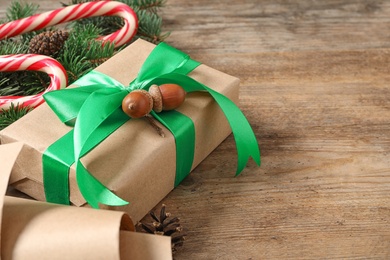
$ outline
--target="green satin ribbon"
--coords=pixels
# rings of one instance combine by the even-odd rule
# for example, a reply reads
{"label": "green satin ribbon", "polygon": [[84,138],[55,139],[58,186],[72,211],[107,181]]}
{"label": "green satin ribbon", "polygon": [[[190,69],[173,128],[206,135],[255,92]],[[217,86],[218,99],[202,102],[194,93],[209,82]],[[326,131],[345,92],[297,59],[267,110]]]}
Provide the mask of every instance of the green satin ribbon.
{"label": "green satin ribbon", "polygon": [[[196,68],[200,63],[191,59],[188,55],[164,43],[162,43],[155,47],[144,63],[135,79],[126,87],[112,78],[102,73],[92,71],[74,83],[80,87],[49,92],[44,95],[45,100],[63,123],[73,127],[70,131],[48,147],[43,156],[43,174],[46,199],[50,202],[65,204],[70,204],[69,195],[69,167],[75,163],[76,179],[80,192],[88,203],[94,208],[98,208],[100,203],[113,206],[120,206],[128,203],[113,193],[92,175],[88,171],[80,159],[87,154],[112,133],[130,119],[121,109],[122,99],[130,92],[135,89],[147,89],[153,84],[173,83],[182,86],[187,92],[200,91],[208,91],[224,112],[233,132],[237,148],[238,160],[236,176],[242,171],[250,157],[260,166],[260,153],[256,138],[248,122],[243,114],[239,109],[230,99],[187,76],[187,74]],[[191,119],[177,111],[168,111],[157,114],[153,112],[151,114],[166,127],[174,135],[176,146],[176,170],[175,187],[190,173],[193,162],[195,146],[195,128]]]}

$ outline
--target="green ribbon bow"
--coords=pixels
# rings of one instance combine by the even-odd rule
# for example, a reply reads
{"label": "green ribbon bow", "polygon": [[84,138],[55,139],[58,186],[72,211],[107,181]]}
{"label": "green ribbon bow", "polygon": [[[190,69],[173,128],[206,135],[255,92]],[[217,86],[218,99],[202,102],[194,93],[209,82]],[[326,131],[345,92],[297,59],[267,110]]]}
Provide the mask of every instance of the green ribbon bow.
{"label": "green ribbon bow", "polygon": [[[242,171],[250,157],[260,166],[260,153],[256,138],[248,122],[243,114],[239,109],[230,99],[187,76],[187,74],[196,68],[200,63],[190,59],[188,55],[164,43],[162,43],[155,47],[144,63],[136,78],[126,87],[112,78],[102,73],[92,71],[74,83],[81,87],[48,92],[43,97],[63,123],[75,127],[47,148],[43,156],[43,175],[46,198],[48,202],[70,204],[69,193],[69,167],[75,163],[76,179],[80,192],[88,203],[94,208],[98,208],[99,203],[114,206],[120,206],[128,203],[109,190],[86,169],[81,161],[83,157],[112,133],[130,119],[121,109],[122,100],[131,91],[137,89],[147,89],[153,84],[173,83],[182,86],[186,92],[201,91],[207,91],[215,100],[224,112],[233,132],[236,143],[238,155],[238,160],[236,176]],[[174,135],[176,146],[176,172],[175,187],[190,173],[193,161],[195,146],[195,130],[192,120],[188,117],[174,110],[157,114],[152,112],[153,116],[165,126]]]}

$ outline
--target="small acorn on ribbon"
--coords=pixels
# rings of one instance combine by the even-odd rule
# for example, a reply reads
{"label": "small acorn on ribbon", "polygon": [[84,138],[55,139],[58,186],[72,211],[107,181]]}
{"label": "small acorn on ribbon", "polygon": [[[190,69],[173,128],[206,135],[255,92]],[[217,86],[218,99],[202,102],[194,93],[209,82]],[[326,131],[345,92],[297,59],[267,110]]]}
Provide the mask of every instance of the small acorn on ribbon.
{"label": "small acorn on ribbon", "polygon": [[165,84],[158,86],[153,84],[149,89],[149,91],[139,89],[131,92],[123,99],[122,104],[122,108],[125,113],[132,118],[140,118],[145,116],[149,114],[152,109],[157,113],[163,111],[176,109],[178,107],[184,102],[186,94],[185,90],[180,86],[176,84]]}
{"label": "small acorn on ribbon", "polygon": [[153,110],[157,113],[164,111],[172,110],[177,108],[185,101],[186,91],[182,87],[176,84],[163,84],[159,86],[155,85],[150,86],[149,91],[144,90],[140,89],[134,90],[125,96],[122,102],[122,109],[129,117],[134,118],[138,118],[145,117],[154,128],[158,132],[160,136],[165,137],[163,130],[156,124],[153,118],[149,113]]}

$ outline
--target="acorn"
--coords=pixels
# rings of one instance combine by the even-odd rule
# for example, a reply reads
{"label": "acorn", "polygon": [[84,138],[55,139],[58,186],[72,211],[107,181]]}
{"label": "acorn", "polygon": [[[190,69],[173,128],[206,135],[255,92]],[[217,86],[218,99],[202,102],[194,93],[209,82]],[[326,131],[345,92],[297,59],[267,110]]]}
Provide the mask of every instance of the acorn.
{"label": "acorn", "polygon": [[144,90],[135,90],[131,92],[123,99],[122,104],[122,108],[124,112],[128,115],[133,118],[139,118],[148,115],[152,109],[158,113],[164,110],[172,110],[177,108],[184,102],[186,93],[184,89],[180,86],[176,84],[164,84],[159,86],[153,85],[149,88],[149,92]]}
{"label": "acorn", "polygon": [[157,114],[163,110],[172,110],[178,107],[184,102],[186,94],[185,90],[180,86],[176,84],[164,84],[159,86],[153,85],[150,87],[149,92],[153,99],[153,109]]}
{"label": "acorn", "polygon": [[153,101],[152,97],[147,91],[138,89],[140,90],[134,90],[127,95],[125,97],[122,102],[122,108],[125,113],[129,116],[133,118],[139,118],[145,116],[150,113],[153,107]]}

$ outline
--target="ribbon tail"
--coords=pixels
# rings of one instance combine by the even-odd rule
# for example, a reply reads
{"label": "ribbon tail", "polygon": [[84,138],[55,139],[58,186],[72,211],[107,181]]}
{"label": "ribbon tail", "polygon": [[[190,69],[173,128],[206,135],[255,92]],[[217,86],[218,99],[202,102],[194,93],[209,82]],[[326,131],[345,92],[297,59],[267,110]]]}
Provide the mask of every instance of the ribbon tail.
{"label": "ribbon tail", "polygon": [[104,185],[88,172],[81,162],[80,159],[118,128],[130,119],[119,107],[120,102],[126,93],[121,91],[117,91],[114,89],[105,89],[98,92],[94,92],[85,102],[81,108],[75,125],[73,138],[74,146],[74,160],[76,163],[76,178],[80,191],[87,202],[94,208],[98,208],[100,202],[112,206],[121,206],[128,203],[121,199],[104,186]]}
{"label": "ribbon tail", "polygon": [[99,203],[111,206],[122,206],[128,204],[128,202],[122,199],[116,195],[108,189],[99,181],[88,172],[79,159],[76,165],[76,170],[77,174],[76,176],[77,182],[79,186],[80,191],[88,203],[94,208],[99,208]]}
{"label": "ribbon tail", "polygon": [[219,105],[224,113],[231,127],[235,140],[237,149],[238,157],[238,161],[236,173],[236,176],[238,176],[244,168],[250,158],[254,158],[253,159],[259,167],[261,163],[260,152],[256,137],[249,123],[241,111],[230,99],[219,93],[205,86],[205,88],[213,97]]}
{"label": "ribbon tail", "polygon": [[[76,178],[79,189],[85,200],[94,208],[98,208],[99,203],[114,206],[120,206],[128,204],[127,202],[116,195],[108,189],[87,170],[79,159],[76,168]],[[124,114],[121,110],[117,109],[107,118],[100,124],[98,128],[89,135],[81,152],[81,155],[86,154],[104,140],[108,136],[122,125],[129,120],[128,116]]]}
{"label": "ribbon tail", "polygon": [[74,156],[73,137],[73,130],[72,130],[66,134],[46,149],[43,155],[42,160],[43,174],[44,188],[46,199],[49,202],[70,205],[69,192],[69,167],[73,164],[74,160]]}
{"label": "ribbon tail", "polygon": [[252,157],[256,164],[260,166],[260,152],[256,137],[249,123],[241,111],[230,99],[216,91],[202,84],[187,76],[175,73],[168,73],[157,78],[150,82],[154,84],[174,83],[182,86],[186,92],[203,91],[208,91],[221,108],[225,115],[231,127],[235,139],[238,156],[238,161],[236,173],[236,176],[239,175],[244,168],[250,157]]}

